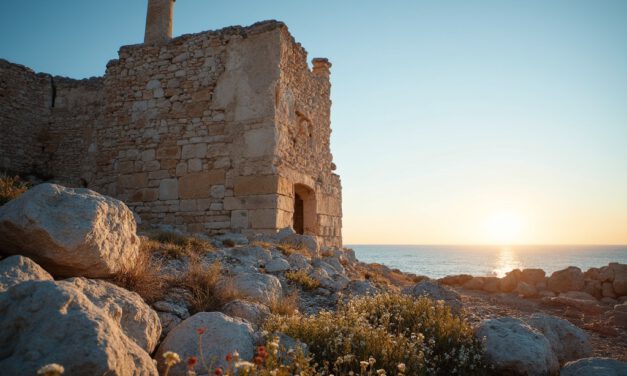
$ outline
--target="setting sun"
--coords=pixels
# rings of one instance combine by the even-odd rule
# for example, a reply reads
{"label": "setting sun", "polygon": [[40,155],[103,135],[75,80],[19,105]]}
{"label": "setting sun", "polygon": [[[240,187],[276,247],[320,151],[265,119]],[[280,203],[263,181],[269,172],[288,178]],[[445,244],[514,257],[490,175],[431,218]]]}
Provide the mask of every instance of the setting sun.
{"label": "setting sun", "polygon": [[524,221],[522,216],[517,213],[509,211],[501,211],[494,213],[488,217],[485,223],[485,235],[488,242],[503,245],[509,245],[523,242],[524,230]]}

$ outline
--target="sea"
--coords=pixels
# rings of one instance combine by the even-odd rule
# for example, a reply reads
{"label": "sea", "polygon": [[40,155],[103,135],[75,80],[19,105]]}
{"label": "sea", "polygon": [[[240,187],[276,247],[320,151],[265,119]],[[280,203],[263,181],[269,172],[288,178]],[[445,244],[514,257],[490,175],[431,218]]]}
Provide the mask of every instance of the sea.
{"label": "sea", "polygon": [[513,269],[534,268],[541,268],[549,275],[553,272],[571,266],[577,266],[584,271],[592,267],[601,267],[607,265],[611,262],[617,262],[627,264],[627,245],[558,245],[486,246],[437,245],[355,245],[345,245],[345,247],[354,249],[358,260],[368,263],[379,263],[402,271],[435,278],[440,278],[447,275],[466,274],[477,276],[494,276],[501,277]]}

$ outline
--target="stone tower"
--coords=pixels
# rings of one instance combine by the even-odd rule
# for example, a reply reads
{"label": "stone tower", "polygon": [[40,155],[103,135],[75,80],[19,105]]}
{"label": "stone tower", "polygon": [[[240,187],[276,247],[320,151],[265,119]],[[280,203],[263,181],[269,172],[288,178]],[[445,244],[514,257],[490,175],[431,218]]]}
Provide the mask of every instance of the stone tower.
{"label": "stone tower", "polygon": [[172,37],[172,24],[174,4],[175,0],[148,0],[145,35],[144,40],[144,44],[161,44],[169,41]]}

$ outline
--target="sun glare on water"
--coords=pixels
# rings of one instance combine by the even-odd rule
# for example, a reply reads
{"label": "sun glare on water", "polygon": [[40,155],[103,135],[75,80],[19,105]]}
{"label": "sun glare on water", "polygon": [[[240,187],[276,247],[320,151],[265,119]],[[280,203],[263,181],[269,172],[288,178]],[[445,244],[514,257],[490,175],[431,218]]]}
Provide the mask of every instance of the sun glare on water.
{"label": "sun glare on water", "polygon": [[511,245],[523,242],[524,224],[523,218],[518,214],[513,212],[503,211],[492,214],[485,222],[485,230],[487,239],[489,243],[501,245]]}

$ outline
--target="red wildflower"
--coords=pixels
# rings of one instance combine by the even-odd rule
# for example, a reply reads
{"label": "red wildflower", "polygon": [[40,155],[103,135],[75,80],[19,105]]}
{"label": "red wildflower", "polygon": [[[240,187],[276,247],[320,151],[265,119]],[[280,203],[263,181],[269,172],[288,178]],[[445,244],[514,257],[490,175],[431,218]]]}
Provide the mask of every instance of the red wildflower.
{"label": "red wildflower", "polygon": [[216,368],[214,374],[217,376],[221,376],[223,371],[222,372],[222,368]]}
{"label": "red wildflower", "polygon": [[190,370],[194,370],[193,369],[198,360],[197,357],[193,356],[189,356],[191,357],[188,357],[187,362],[188,367]]}
{"label": "red wildflower", "polygon": [[201,335],[205,333],[205,328],[198,328],[197,331],[198,334]]}
{"label": "red wildflower", "polygon": [[225,358],[225,359],[227,362],[231,362],[233,358],[233,357],[231,353],[228,353]]}

